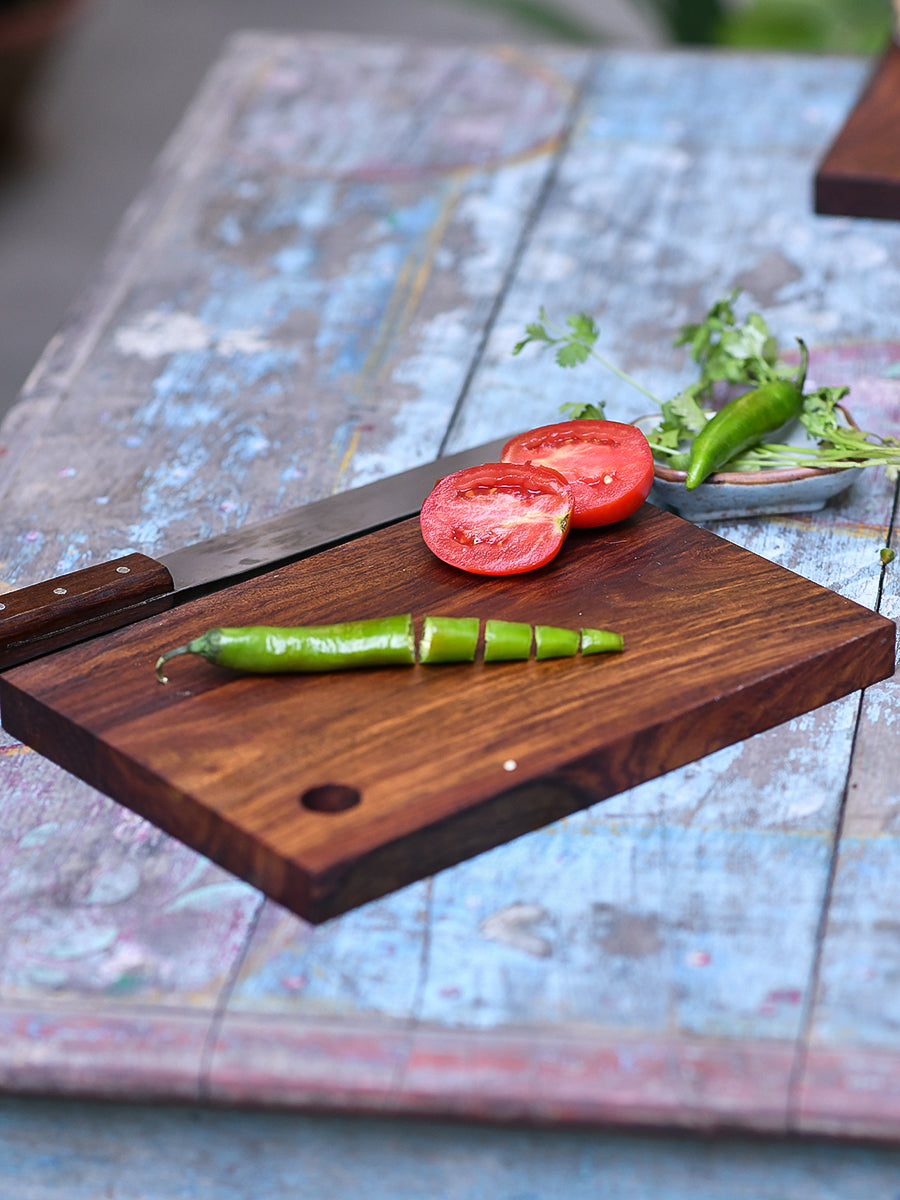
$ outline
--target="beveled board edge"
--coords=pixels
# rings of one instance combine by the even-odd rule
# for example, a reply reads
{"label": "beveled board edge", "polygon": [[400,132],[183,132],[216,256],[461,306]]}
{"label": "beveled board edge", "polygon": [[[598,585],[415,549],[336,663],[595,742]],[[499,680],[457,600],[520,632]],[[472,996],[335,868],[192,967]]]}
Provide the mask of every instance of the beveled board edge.
{"label": "beveled board edge", "polygon": [[[664,722],[605,745],[567,763],[555,771],[489,797],[450,816],[387,842],[351,863],[314,875],[292,859],[260,846],[246,833],[200,802],[161,787],[158,776],[109,746],[82,730],[78,744],[69,736],[71,722],[16,685],[14,676],[0,675],[0,713],[5,730],[54,762],[254,886],[314,925],[683,765],[894,674],[895,623],[874,613],[865,631],[828,653],[828,671],[815,672],[816,688],[801,695],[795,686],[802,675],[808,686],[808,665],[798,663],[739,687]],[[715,709],[716,721],[704,722],[704,710]],[[85,755],[85,745],[98,750]]]}

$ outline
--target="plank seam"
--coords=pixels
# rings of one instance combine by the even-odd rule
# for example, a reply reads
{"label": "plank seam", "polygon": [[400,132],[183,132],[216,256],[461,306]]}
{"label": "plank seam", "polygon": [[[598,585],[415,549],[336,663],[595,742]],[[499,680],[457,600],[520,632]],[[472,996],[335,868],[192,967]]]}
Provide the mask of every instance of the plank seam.
{"label": "plank seam", "polygon": [[798,1132],[802,1106],[800,1094],[809,1052],[813,1020],[819,988],[823,954],[846,814],[850,782],[858,738],[865,688],[859,693],[853,725],[853,732],[839,807],[834,837],[823,894],[822,905],[814,937],[814,946],[808,994],[805,1001],[795,1059],[787,1082],[786,1133]]}
{"label": "plank seam", "polygon": [[573,93],[554,159],[524,220],[507,268],[493,301],[480,337],[449,418],[438,452],[439,456],[445,454],[466,401],[474,378],[480,367],[497,319],[520,265],[528,242],[559,175],[561,164],[570,146],[586,93],[589,75],[588,64],[573,87]]}
{"label": "plank seam", "polygon": [[419,956],[418,973],[408,1017],[404,1023],[409,1035],[396,1069],[395,1077],[392,1083],[392,1092],[395,1097],[402,1097],[406,1089],[406,1084],[416,1033],[422,1023],[421,1015],[430,968],[433,938],[434,902],[434,877],[429,877],[425,882],[425,894],[423,932],[422,944]]}
{"label": "plank seam", "polygon": [[[900,505],[900,478],[895,486],[893,502],[889,518],[887,532],[885,540],[885,548],[892,549],[894,540],[893,534],[898,518],[898,505]],[[886,574],[889,564],[882,561],[876,596],[875,611],[880,613],[882,603]]]}
{"label": "plank seam", "polygon": [[221,1030],[229,1009],[231,1000],[260,923],[262,913],[268,901],[264,895],[260,895],[259,902],[247,926],[242,944],[230,967],[216,1001],[200,1054],[197,1084],[197,1096],[199,1101],[208,1102],[213,1094],[212,1080],[214,1060]]}
{"label": "plank seam", "polygon": [[[810,987],[803,1014],[796,1058],[788,1080],[786,1123],[788,1132],[799,1132],[802,1119],[802,1103],[801,1092],[809,1054],[812,1029],[819,990],[823,956],[834,886],[836,878],[844,827],[866,689],[862,689],[858,696],[853,732],[831,856],[824,891],[822,908],[815,935],[813,960],[810,976]],[[900,480],[895,486],[885,543],[889,549],[892,544],[900,500]],[[888,564],[883,562],[880,569],[874,610],[880,613]]]}

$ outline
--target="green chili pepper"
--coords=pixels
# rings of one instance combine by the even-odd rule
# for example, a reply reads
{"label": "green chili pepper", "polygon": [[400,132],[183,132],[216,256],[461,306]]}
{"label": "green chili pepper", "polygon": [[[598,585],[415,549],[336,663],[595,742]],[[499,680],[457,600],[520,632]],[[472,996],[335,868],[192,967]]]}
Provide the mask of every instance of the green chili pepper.
{"label": "green chili pepper", "polygon": [[212,629],[188,643],[162,654],[156,665],[156,673],[161,682],[167,681],[161,669],[173,657],[184,654],[196,654],[217,665],[248,672],[269,673],[318,672],[369,666],[414,664],[415,660],[415,637],[411,614],[346,622],[329,625],[286,628],[263,626]]}
{"label": "green chili pepper", "polygon": [[535,657],[539,660],[544,660],[550,658],[572,656],[577,653],[580,642],[580,635],[577,631],[538,624],[535,628]]}
{"label": "green chili pepper", "polygon": [[[162,684],[168,681],[163,669],[174,656],[195,654],[216,665],[251,673],[309,673],[361,667],[415,664],[416,648],[412,616],[404,615],[326,625],[286,628],[263,626],[211,629],[184,645],[163,653],[156,662],[156,674]],[[418,649],[418,661],[425,664],[475,661],[480,625],[479,618],[425,617]],[[625,645],[621,634],[595,629],[573,630],[540,625],[534,627],[535,659],[576,655],[580,648],[582,655],[622,651]],[[532,627],[526,623],[485,620],[484,662],[528,660],[532,649]]]}
{"label": "green chili pepper", "polygon": [[478,618],[433,617],[427,616],[423,618],[422,633],[419,643],[419,662],[427,663],[474,662],[478,641],[480,623]]}
{"label": "green chili pepper", "polygon": [[532,628],[530,624],[493,619],[485,620],[484,644],[484,662],[526,660],[530,657],[532,645]]}
{"label": "green chili pepper", "polygon": [[611,631],[594,629],[581,629],[581,655],[612,652],[620,652],[624,650],[624,640],[622,635]]}
{"label": "green chili pepper", "polygon": [[731,401],[712,417],[694,439],[691,446],[685,485],[688,490],[696,488],[709,475],[738,454],[761,441],[767,433],[774,432],[801,412],[808,359],[808,350],[801,339],[797,339],[801,349],[801,364],[795,381],[783,380],[767,383]]}

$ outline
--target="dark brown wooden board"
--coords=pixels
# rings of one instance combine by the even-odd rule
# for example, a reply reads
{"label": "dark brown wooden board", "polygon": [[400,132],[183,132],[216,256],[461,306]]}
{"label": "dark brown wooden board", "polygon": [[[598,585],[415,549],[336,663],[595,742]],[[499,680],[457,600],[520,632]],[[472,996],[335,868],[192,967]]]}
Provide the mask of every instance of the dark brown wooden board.
{"label": "dark brown wooden board", "polygon": [[[535,573],[506,579],[471,576],[447,567],[425,549],[415,518],[0,675],[0,711],[7,731],[313,922],[324,919],[893,673],[894,623],[671,514],[647,505],[633,519],[603,531],[574,531],[553,563]],[[625,635],[625,653],[545,662],[399,667],[319,675],[265,677],[236,675],[191,656],[172,660],[169,685],[158,684],[153,669],[159,653],[217,625],[315,623],[404,612],[505,618],[576,627],[609,627]],[[313,789],[330,785],[351,790],[360,802],[338,813],[309,810],[301,799]]]}
{"label": "dark brown wooden board", "polygon": [[816,213],[894,219],[900,218],[900,48],[892,42],[880,60],[862,95],[824,157],[815,176],[814,201]]}

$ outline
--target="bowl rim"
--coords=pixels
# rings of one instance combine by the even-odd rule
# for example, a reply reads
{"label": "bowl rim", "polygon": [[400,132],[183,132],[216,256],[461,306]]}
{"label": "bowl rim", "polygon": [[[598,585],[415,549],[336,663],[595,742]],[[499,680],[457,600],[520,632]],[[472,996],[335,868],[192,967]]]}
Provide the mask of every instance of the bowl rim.
{"label": "bowl rim", "polygon": [[[750,486],[790,483],[833,475],[848,471],[860,471],[862,467],[844,466],[833,467],[795,467],[773,468],[742,472],[715,472],[708,476],[703,482],[707,484]],[[659,463],[654,458],[654,478],[667,483],[685,483],[687,473],[685,470],[678,470]],[[643,414],[633,420],[632,424],[639,428],[642,422],[656,419],[655,414]],[[856,424],[849,412],[844,408],[846,417],[855,428]]]}
{"label": "bowl rim", "polygon": [[[723,485],[756,486],[771,484],[786,483],[822,477],[861,469],[852,467],[842,467],[796,468],[777,468],[743,472],[721,472],[713,473],[704,480],[704,484]],[[677,483],[685,483],[687,471],[674,469],[654,462],[654,477],[664,482]]]}

